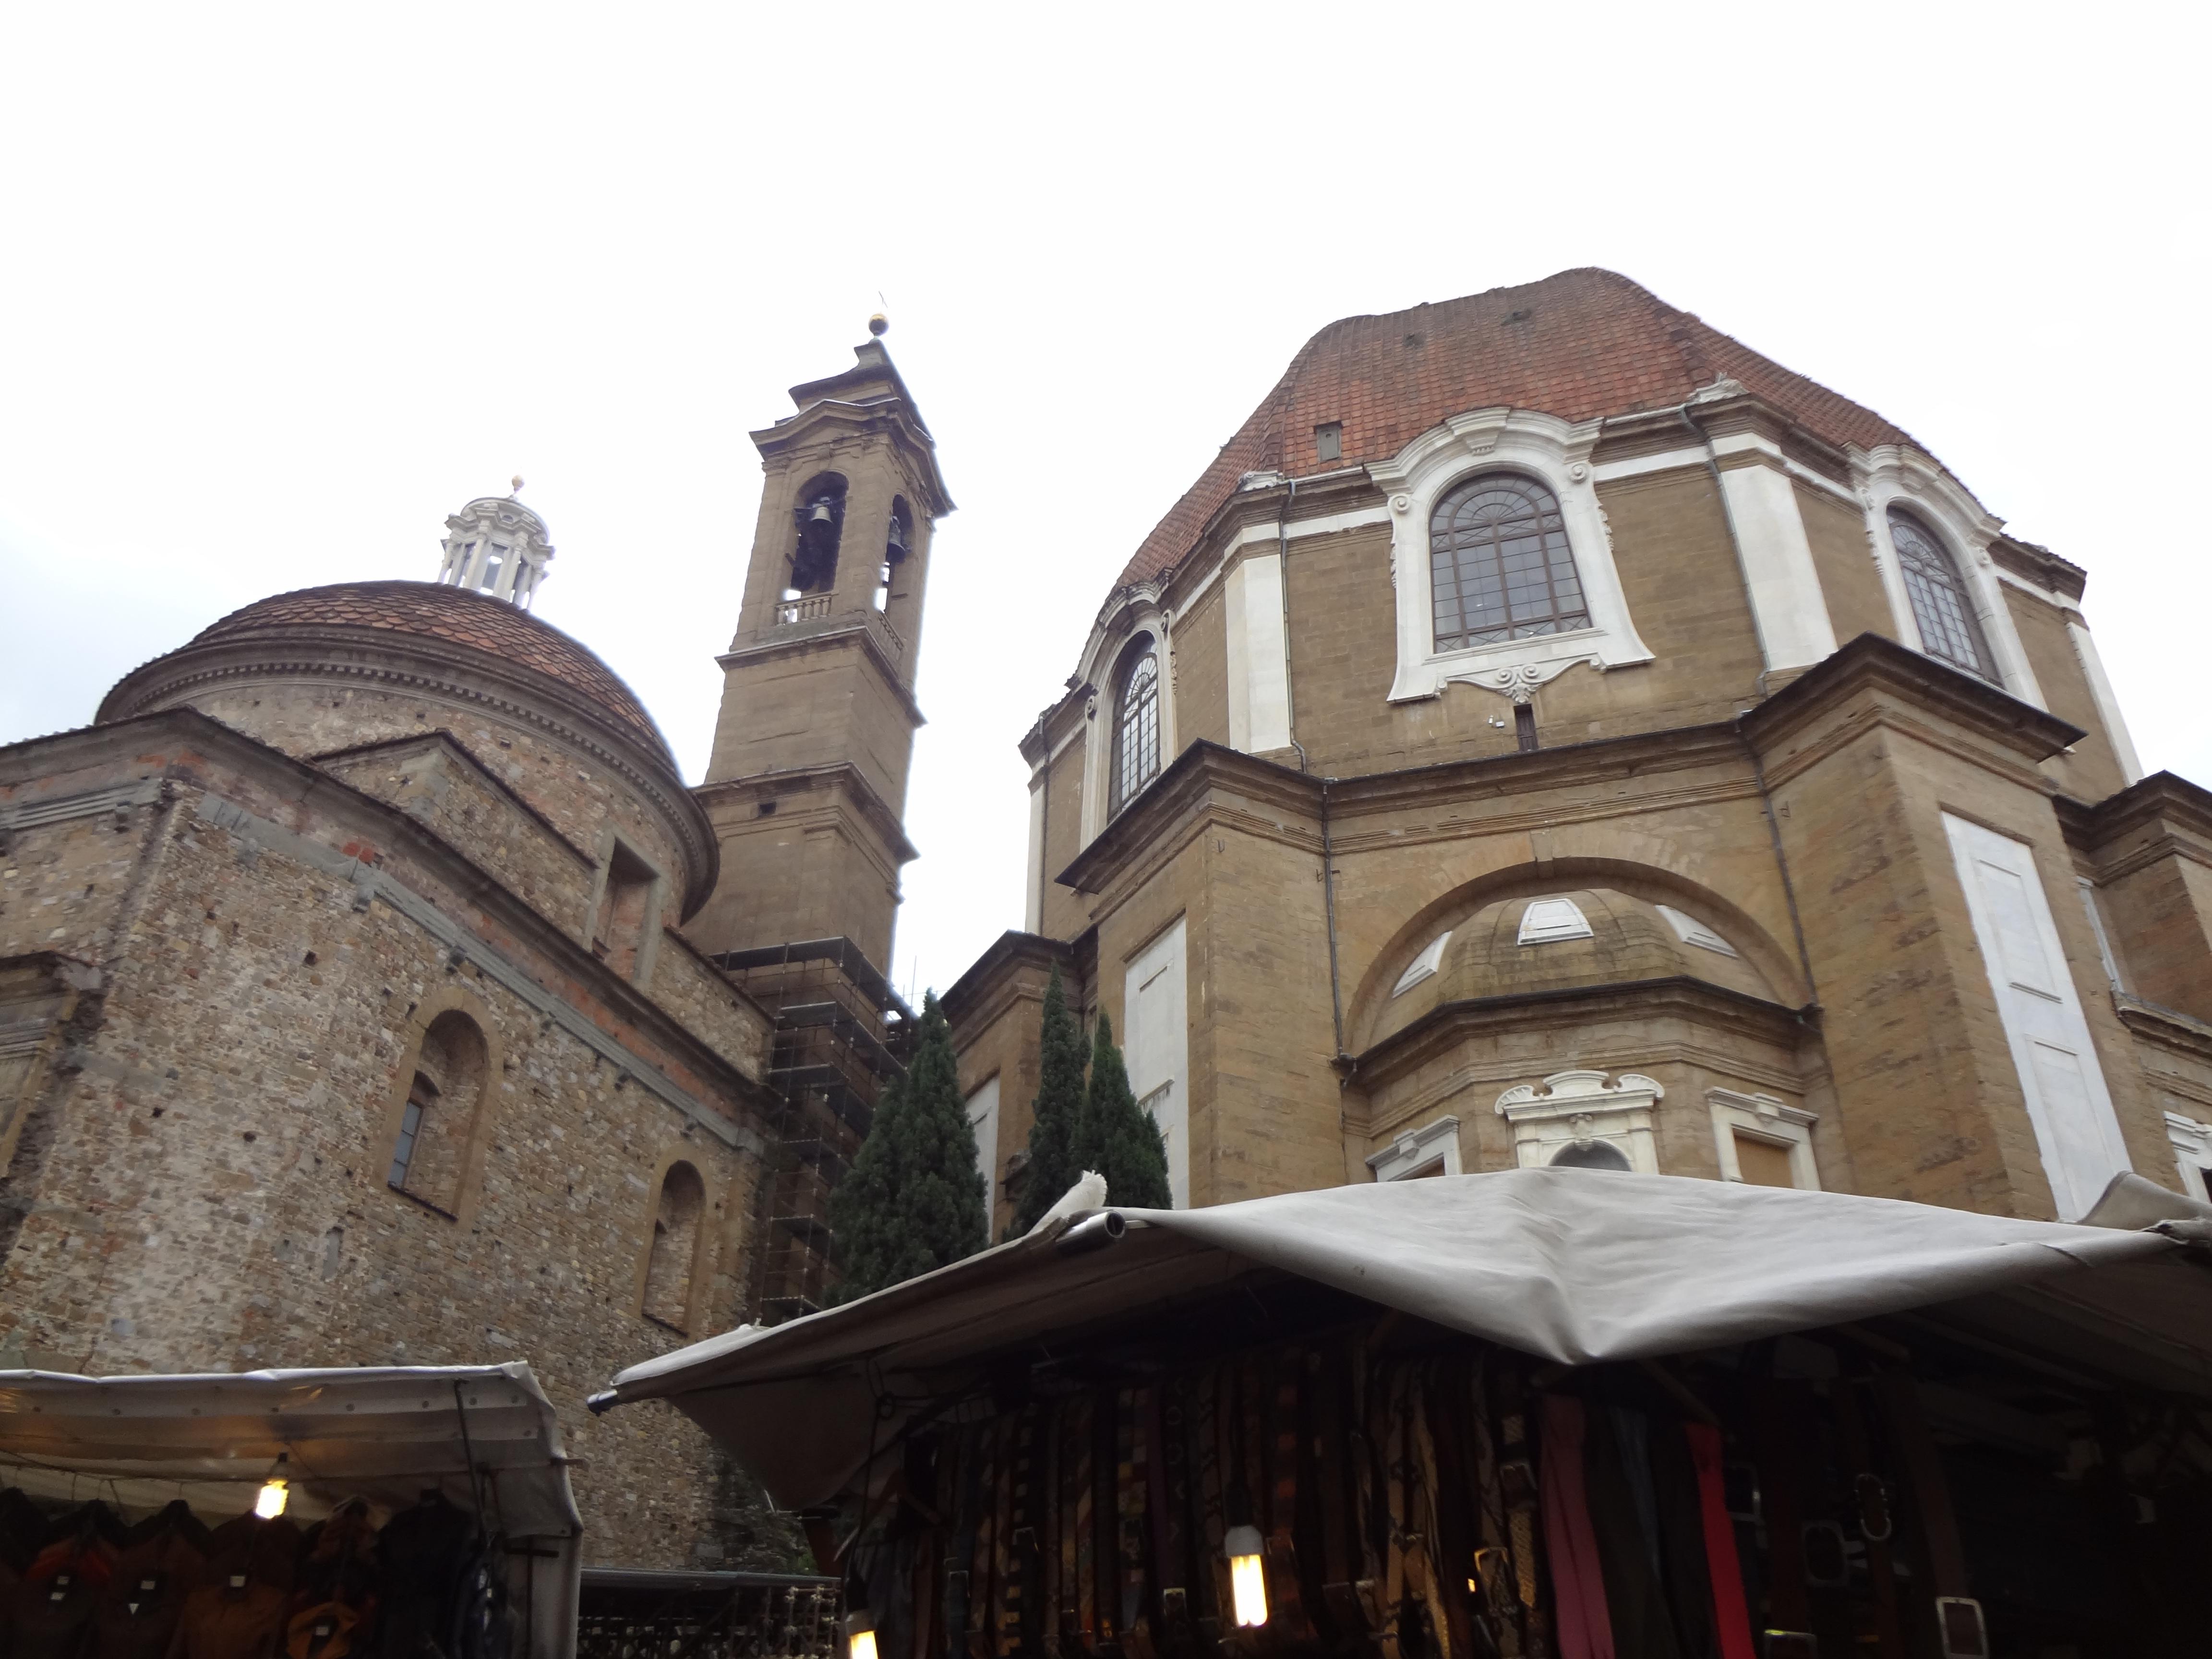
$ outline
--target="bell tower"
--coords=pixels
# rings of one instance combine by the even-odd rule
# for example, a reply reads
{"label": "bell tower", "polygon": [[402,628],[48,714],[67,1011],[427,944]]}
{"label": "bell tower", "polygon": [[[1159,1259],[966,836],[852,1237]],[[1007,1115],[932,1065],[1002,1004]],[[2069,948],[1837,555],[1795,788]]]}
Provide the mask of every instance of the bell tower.
{"label": "bell tower", "polygon": [[796,411],[750,436],[762,454],[766,479],[736,635],[724,656],[725,690],[706,781],[698,791],[720,843],[720,880],[686,932],[709,955],[843,937],[879,969],[888,968],[901,866],[915,855],[901,825],[914,733],[923,720],[912,694],[933,522],[952,509],[927,427],[879,337],[885,325],[877,317],[852,368],[791,389]]}

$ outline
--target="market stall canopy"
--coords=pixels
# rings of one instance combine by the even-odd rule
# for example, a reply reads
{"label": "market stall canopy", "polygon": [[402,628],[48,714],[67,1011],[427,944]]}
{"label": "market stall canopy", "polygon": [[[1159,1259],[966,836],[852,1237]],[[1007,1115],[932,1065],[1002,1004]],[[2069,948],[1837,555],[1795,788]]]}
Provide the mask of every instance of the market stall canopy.
{"label": "market stall canopy", "polygon": [[544,1565],[528,1575],[533,1652],[542,1657],[572,1650],[581,1525],[570,1487],[556,1414],[526,1363],[485,1367],[358,1368],[95,1378],[37,1371],[0,1371],[0,1462],[9,1480],[46,1498],[106,1498],[128,1512],[185,1497],[202,1516],[220,1519],[246,1511],[281,1455],[297,1518],[310,1522],[349,1497],[398,1510],[434,1488],[513,1541],[529,1540]]}
{"label": "market stall canopy", "polygon": [[2212,1284],[2185,1245],[2160,1233],[2014,1219],[1893,1200],[1612,1171],[1540,1169],[1329,1188],[1187,1211],[1121,1210],[1127,1236],[1101,1249],[1070,1248],[1104,1237],[1102,1218],[1002,1245],[857,1302],[769,1328],[743,1328],[625,1370],[594,1409],[647,1399],[669,1399],[733,1452],[788,1507],[830,1500],[900,1425],[878,1417],[876,1401],[940,1395],[961,1386],[989,1357],[1212,1295],[1255,1271],[1284,1273],[1565,1365],[1685,1352],[1941,1304],[1960,1318],[1998,1316],[1987,1304],[2064,1280],[2063,1295],[2005,1307],[2002,1317],[2057,1323],[2145,1349],[2162,1383],[2212,1393]]}

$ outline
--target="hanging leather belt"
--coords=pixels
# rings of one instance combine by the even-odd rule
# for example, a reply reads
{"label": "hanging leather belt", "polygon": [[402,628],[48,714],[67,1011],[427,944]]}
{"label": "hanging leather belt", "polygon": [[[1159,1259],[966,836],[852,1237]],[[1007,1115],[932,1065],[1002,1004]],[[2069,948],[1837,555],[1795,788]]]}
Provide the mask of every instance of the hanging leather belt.
{"label": "hanging leather belt", "polygon": [[1299,1407],[1305,1355],[1302,1349],[1288,1349],[1276,1356],[1271,1442],[1273,1483],[1267,1544],[1271,1623],[1291,1641],[1310,1641],[1315,1633],[1304,1606],[1294,1541],[1301,1458]]}
{"label": "hanging leather belt", "polygon": [[1853,1478],[1859,1532],[1865,1547],[1869,1574],[1875,1594],[1876,1647],[1880,1659],[1904,1659],[1905,1650],[1899,1611],[1892,1543],[1895,1531],[1887,1489],[1872,1466],[1860,1395],[1863,1383],[1857,1379],[1842,1379],[1832,1388],[1840,1443]]}
{"label": "hanging leather belt", "polygon": [[1013,1423],[1014,1444],[1008,1504],[1010,1528],[999,1634],[999,1652],[1002,1656],[1034,1650],[1041,1632],[1039,1495],[1036,1454],[1041,1409],[1034,1401],[1022,1410]]}
{"label": "hanging leather belt", "polygon": [[1324,1605],[1340,1642],[1364,1644],[1371,1628],[1354,1579],[1350,1525],[1359,1512],[1356,1484],[1352,1476],[1346,1413],[1350,1407],[1347,1372],[1357,1361],[1356,1351],[1340,1346],[1327,1354],[1316,1382],[1316,1413],[1319,1428],[1320,1510],[1322,1533]]}
{"label": "hanging leather belt", "polygon": [[1039,1580],[1031,1606],[1045,1659],[1061,1659],[1060,1582],[1061,1578],[1061,1457],[1066,1401],[1055,1401],[1042,1406],[1036,1458],[1037,1479],[1033,1504],[1038,1540]]}
{"label": "hanging leather belt", "polygon": [[1073,1502],[1076,1567],[1073,1588],[1077,1607],[1079,1638],[1086,1650],[1095,1650],[1098,1636],[1097,1592],[1098,1566],[1096,1548],[1096,1510],[1097,1492],[1097,1449],[1099,1431],[1095,1395],[1085,1394],[1073,1402],[1072,1433],[1076,1452]]}
{"label": "hanging leather belt", "polygon": [[1499,1429],[1498,1477],[1500,1500],[1505,1513],[1516,1594],[1522,1608],[1522,1646],[1527,1659],[1548,1659],[1551,1650],[1550,1631],[1540,1602],[1539,1486],[1530,1455],[1523,1373],[1515,1361],[1502,1356],[1494,1373]]}
{"label": "hanging leather belt", "polygon": [[1002,1414],[997,1420],[994,1458],[995,1479],[992,1533],[992,1589],[978,1632],[984,1655],[1000,1655],[1011,1650],[1005,1641],[1009,1604],[1018,1607],[1018,1592],[1013,1583],[1015,1511],[1013,1506],[1018,1428],[1018,1419]]}
{"label": "hanging leather belt", "polygon": [[1477,1506],[1478,1543],[1474,1563],[1482,1611],[1500,1659],[1520,1659],[1522,1644],[1518,1618],[1519,1602],[1509,1543],[1510,1530],[1499,1482],[1496,1450],[1492,1434],[1486,1372],[1490,1357],[1479,1355],[1469,1366],[1467,1381],[1465,1425]]}
{"label": "hanging leather belt", "polygon": [[1057,1513],[1056,1533],[1058,1564],[1052,1613],[1062,1659],[1073,1659],[1084,1651],[1078,1595],[1077,1512],[1079,1484],[1089,1466],[1081,1451],[1081,1434],[1088,1432],[1087,1401],[1080,1396],[1064,1401],[1056,1416],[1054,1503]]}
{"label": "hanging leather belt", "polygon": [[978,1509],[981,1498],[981,1438],[984,1426],[973,1425],[946,1436],[949,1465],[941,1474],[940,1491],[952,1493],[953,1523],[946,1556],[943,1610],[945,1653],[956,1653],[965,1650],[970,1580],[976,1540]]}
{"label": "hanging leather belt", "polygon": [[1117,1493],[1119,1592],[1117,1634],[1127,1659],[1152,1659],[1148,1626],[1144,1618],[1146,1552],[1146,1448],[1144,1424],[1147,1389],[1121,1389],[1117,1401]]}
{"label": "hanging leather belt", "polygon": [[1150,1501],[1162,1645],[1178,1659],[1194,1651],[1195,1632],[1188,1545],[1191,1492],[1188,1425],[1190,1378],[1185,1374],[1153,1390]]}
{"label": "hanging leather belt", "polygon": [[1232,1367],[1214,1364],[1201,1371],[1196,1392],[1197,1411],[1194,1431],[1198,1464],[1200,1525],[1200,1631],[1211,1639],[1218,1639],[1231,1628],[1232,1609],[1225,1546],[1224,1462],[1233,1469],[1233,1460],[1224,1456],[1224,1439],[1233,1419],[1233,1407],[1223,1403],[1235,1384]]}
{"label": "hanging leather belt", "polygon": [[[1431,1653],[1451,1654],[1454,1623],[1440,1566],[1440,1522],[1437,1452],[1430,1420],[1431,1367],[1425,1365],[1413,1370],[1408,1383],[1407,1404],[1411,1488],[1404,1523],[1407,1537],[1408,1586],[1426,1610],[1430,1624]],[[1467,1652],[1467,1638],[1462,1620],[1458,1652]]]}

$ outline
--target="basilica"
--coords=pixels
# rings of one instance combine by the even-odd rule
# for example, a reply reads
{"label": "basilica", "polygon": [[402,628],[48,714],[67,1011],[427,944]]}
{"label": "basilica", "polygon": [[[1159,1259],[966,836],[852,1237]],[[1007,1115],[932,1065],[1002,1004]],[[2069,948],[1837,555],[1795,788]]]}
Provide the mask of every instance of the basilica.
{"label": "basilica", "polygon": [[[2203,1198],[2212,1124],[2212,796],[2172,775],[2142,775],[2082,611],[2083,569],[2018,538],[1911,434],[1607,271],[1585,270],[1323,329],[1121,570],[1066,681],[1018,741],[1030,770],[1024,914],[944,994],[999,1229],[1022,1190],[1044,986],[1057,971],[1084,1017],[1109,1016],[1167,1146],[1176,1204],[1552,1164],[1876,1194],[2012,1216],[2075,1218],[2124,1170]],[[766,477],[708,775],[687,784],[649,712],[591,650],[530,612],[554,560],[549,527],[515,495],[476,500],[447,520],[433,580],[356,581],[262,599],[124,677],[83,728],[0,748],[0,1365],[94,1374],[528,1359],[562,1410],[592,1561],[694,1567],[755,1560],[760,1513],[706,1438],[661,1406],[593,1419],[583,1400],[622,1367],[730,1328],[818,1309],[837,1272],[827,1203],[904,1055],[912,1016],[884,980],[909,842],[902,825],[933,526],[953,507],[930,429],[879,337],[752,435]]]}

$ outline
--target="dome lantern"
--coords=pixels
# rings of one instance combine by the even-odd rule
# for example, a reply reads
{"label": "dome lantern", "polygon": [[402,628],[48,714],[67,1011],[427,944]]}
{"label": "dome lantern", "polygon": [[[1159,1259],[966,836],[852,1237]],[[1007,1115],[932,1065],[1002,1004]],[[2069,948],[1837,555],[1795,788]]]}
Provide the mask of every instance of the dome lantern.
{"label": "dome lantern", "polygon": [[[438,583],[477,590],[528,610],[555,551],[542,519],[512,495],[503,498],[477,498],[446,520],[448,534],[443,544],[443,561],[437,578]],[[519,476],[514,481],[515,491],[522,486]]]}

